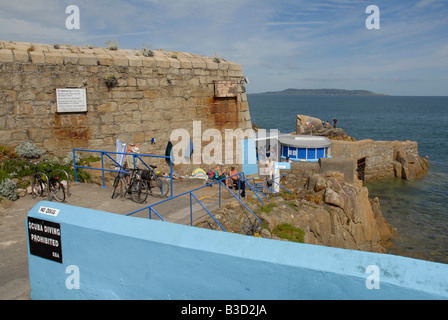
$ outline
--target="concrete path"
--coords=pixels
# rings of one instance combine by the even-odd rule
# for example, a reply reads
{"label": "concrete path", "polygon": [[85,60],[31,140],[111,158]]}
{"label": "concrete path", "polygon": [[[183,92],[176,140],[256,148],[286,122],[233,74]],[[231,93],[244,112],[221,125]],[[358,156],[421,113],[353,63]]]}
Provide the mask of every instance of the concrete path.
{"label": "concrete path", "polygon": [[[40,201],[45,199],[39,198],[33,199],[29,194],[12,203],[8,209],[0,211],[0,300],[6,300],[29,299],[30,293],[27,252],[26,221],[28,211]],[[121,198],[111,199],[111,188],[103,188],[93,184],[71,183],[71,197],[67,198],[66,204],[120,214],[127,214],[161,201],[162,199],[149,196],[146,204],[138,204],[129,199]],[[190,195],[185,195],[154,207],[166,221],[175,223],[190,224]],[[195,192],[196,197],[201,200],[208,210],[212,211],[218,207],[218,184],[211,187],[207,187]],[[178,195],[204,185],[204,181],[197,179],[189,179],[174,182],[174,195]],[[193,198],[193,220],[197,220],[208,214]],[[129,217],[149,218],[149,210],[145,210]],[[229,199],[229,192],[222,187],[223,196],[222,203],[235,200]],[[152,218],[157,218],[153,213]]]}

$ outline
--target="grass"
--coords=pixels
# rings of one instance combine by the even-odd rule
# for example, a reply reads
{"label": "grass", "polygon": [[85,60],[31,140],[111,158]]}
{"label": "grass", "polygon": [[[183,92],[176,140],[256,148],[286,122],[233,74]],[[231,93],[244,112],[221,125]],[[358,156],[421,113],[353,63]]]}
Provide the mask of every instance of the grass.
{"label": "grass", "polygon": [[288,201],[290,202],[286,202],[284,203],[293,209],[298,212],[299,210],[297,206],[293,201]]}
{"label": "grass", "polygon": [[273,231],[272,229],[272,234],[273,234],[279,237],[293,242],[304,243],[304,239],[305,233],[304,231],[287,223],[283,223],[285,224],[280,224],[275,227]]}
{"label": "grass", "polygon": [[270,215],[271,211],[273,210],[273,208],[277,206],[275,203],[270,203],[265,206],[261,207],[260,208],[260,212],[263,212],[267,214],[268,215]]}

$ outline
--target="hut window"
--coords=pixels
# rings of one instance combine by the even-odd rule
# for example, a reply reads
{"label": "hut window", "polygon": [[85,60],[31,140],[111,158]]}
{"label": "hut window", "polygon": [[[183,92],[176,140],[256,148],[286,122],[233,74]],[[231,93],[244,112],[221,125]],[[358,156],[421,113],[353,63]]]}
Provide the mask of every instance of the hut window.
{"label": "hut window", "polygon": [[298,151],[298,159],[305,159],[307,158],[306,153],[306,149],[302,148],[299,148]]}
{"label": "hut window", "polygon": [[307,159],[316,159],[316,149],[312,148],[311,148],[309,149],[308,150],[308,155]]}
{"label": "hut window", "polygon": [[322,158],[326,157],[325,156],[325,153],[324,148],[321,148],[317,149],[317,159]]}

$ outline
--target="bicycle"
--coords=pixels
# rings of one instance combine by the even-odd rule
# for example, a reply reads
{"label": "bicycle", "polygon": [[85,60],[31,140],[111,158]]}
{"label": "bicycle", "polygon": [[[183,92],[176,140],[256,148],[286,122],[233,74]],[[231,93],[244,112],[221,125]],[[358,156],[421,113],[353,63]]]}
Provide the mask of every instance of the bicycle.
{"label": "bicycle", "polygon": [[146,201],[148,194],[148,185],[146,181],[141,178],[141,169],[129,169],[131,173],[121,170],[115,178],[114,181],[111,198],[114,199],[121,195],[123,197],[130,195],[132,200],[137,203],[143,203]]}
{"label": "bicycle", "polygon": [[154,172],[154,169],[158,168],[157,167],[157,166],[150,165],[148,169],[149,170],[143,170],[141,175],[143,180],[147,181],[148,186],[150,194],[156,197],[160,197],[161,198],[166,196],[169,190],[169,183],[163,181],[161,177]]}
{"label": "bicycle", "polygon": [[31,194],[33,199],[38,196],[43,197],[48,194],[49,200],[54,199],[59,202],[64,202],[66,197],[65,188],[59,180],[59,176],[53,176],[49,177],[49,175],[53,170],[52,168],[48,168],[44,169],[46,174],[38,171],[38,163],[40,162],[35,162],[35,172],[31,179]]}

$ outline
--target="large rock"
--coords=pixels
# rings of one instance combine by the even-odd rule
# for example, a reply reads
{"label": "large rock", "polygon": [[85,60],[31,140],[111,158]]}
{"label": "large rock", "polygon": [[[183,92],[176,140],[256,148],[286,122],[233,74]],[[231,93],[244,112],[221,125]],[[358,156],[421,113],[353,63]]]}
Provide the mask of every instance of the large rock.
{"label": "large rock", "polygon": [[[352,141],[353,139],[345,133],[344,129],[338,128],[334,128],[330,125],[325,125],[324,127],[322,120],[317,118],[304,115],[297,115],[296,130],[296,135],[311,135],[324,136],[330,139],[335,140],[343,140]],[[312,123],[312,127],[310,126]]]}
{"label": "large rock", "polygon": [[402,149],[396,151],[396,156],[394,162],[394,171],[397,178],[401,178],[409,180],[412,180],[424,177],[427,171],[427,162],[420,156],[409,153]]}

